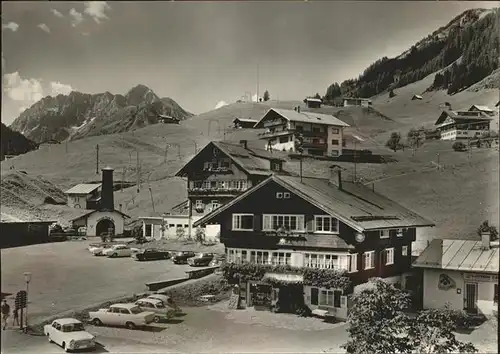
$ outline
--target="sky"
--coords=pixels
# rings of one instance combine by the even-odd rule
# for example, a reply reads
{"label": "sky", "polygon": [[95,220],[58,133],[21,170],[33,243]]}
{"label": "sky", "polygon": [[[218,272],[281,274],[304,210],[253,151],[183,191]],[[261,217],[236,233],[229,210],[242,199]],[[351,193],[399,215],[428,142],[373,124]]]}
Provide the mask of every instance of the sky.
{"label": "sky", "polygon": [[256,98],[258,77],[260,97],[267,88],[272,99],[287,100],[300,100],[317,92],[323,95],[330,83],[356,77],[371,63],[384,56],[393,57],[399,55],[412,45],[469,8],[490,8],[499,6],[499,2],[422,1],[418,2],[388,1],[332,1],[176,2],[110,2],[100,1],[78,2],[34,2],[11,1],[2,3],[2,121],[8,125],[25,109],[46,95],[68,94],[72,90],[88,93],[110,92],[122,95],[138,84],[146,85],[161,97],[170,97],[190,112],[198,114],[251,95]]}

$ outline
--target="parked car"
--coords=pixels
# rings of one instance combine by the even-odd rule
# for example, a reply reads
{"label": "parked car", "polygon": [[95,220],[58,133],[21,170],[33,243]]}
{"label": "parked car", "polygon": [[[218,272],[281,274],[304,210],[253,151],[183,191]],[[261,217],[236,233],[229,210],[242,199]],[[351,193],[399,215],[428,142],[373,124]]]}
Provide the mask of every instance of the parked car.
{"label": "parked car", "polygon": [[148,249],[146,249],[135,254],[136,259],[140,261],[158,260],[165,259],[169,259],[171,256],[169,252],[156,249],[152,248]]}
{"label": "parked car", "polygon": [[172,258],[173,263],[178,264],[187,264],[188,259],[195,256],[196,255],[194,252],[190,251],[183,251],[175,254]]}
{"label": "parked car", "polygon": [[71,350],[86,349],[94,349],[96,345],[95,340],[95,336],[85,331],[83,323],[78,320],[71,318],[62,318],[53,321],[52,324],[48,324],[44,326],[44,335],[47,336],[50,343],[55,343],[59,345],[67,352]]}
{"label": "parked car", "polygon": [[209,265],[212,266],[219,266],[223,263],[226,262],[226,255],[215,255],[213,259],[212,260]]}
{"label": "parked car", "polygon": [[118,326],[124,326],[130,329],[133,329],[144,326],[154,321],[155,313],[151,311],[144,311],[138,306],[132,303],[133,304],[115,304],[106,309],[101,309],[89,313],[90,323],[97,326],[105,325]]}
{"label": "parked car", "polygon": [[101,243],[100,246],[98,246],[92,247],[92,250],[89,246],[89,250],[93,253],[94,256],[104,256],[104,251],[112,247],[113,245],[114,244],[105,243]]}
{"label": "parked car", "polygon": [[188,264],[191,266],[208,266],[213,259],[214,258],[214,254],[210,253],[200,253],[193,257],[188,259]]}
{"label": "parked car", "polygon": [[103,248],[105,244],[103,243],[93,243],[88,246],[88,250],[92,253],[95,253],[93,252],[99,249],[101,249]]}
{"label": "parked car", "polygon": [[172,308],[175,312],[177,314],[183,313],[181,309],[170,296],[162,294],[152,294],[147,297],[147,298],[160,300],[166,306]]}
{"label": "parked car", "polygon": [[107,249],[103,250],[103,255],[109,257],[115,258],[116,257],[129,257],[133,254],[131,248],[124,244],[117,244]]}
{"label": "parked car", "polygon": [[148,298],[144,298],[135,302],[136,305],[144,311],[149,311],[154,312],[154,316],[153,321],[155,322],[159,322],[162,320],[167,320],[175,316],[175,311],[174,309],[164,305],[162,301],[158,299]]}

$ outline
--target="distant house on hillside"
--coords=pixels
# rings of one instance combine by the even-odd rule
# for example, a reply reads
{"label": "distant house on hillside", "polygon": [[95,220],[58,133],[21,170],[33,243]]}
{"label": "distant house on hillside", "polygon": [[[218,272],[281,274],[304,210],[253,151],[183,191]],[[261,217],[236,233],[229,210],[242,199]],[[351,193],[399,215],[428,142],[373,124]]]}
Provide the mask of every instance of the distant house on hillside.
{"label": "distant house on hillside", "polygon": [[312,112],[300,112],[300,106],[293,110],[277,109],[271,108],[255,126],[256,129],[265,128],[265,132],[259,135],[260,139],[268,140],[266,145],[269,150],[288,151],[296,152],[296,133],[300,132],[303,136],[303,146],[305,154],[320,156],[332,156],[336,157],[342,155],[343,128],[350,126],[332,115],[321,114]]}
{"label": "distant house on hillside", "polygon": [[486,106],[482,105],[472,105],[469,109],[468,111],[473,112],[473,111],[477,112],[481,112],[486,115],[490,116],[495,114],[495,111]]}
{"label": "distant house on hillside", "polygon": [[372,105],[372,101],[370,99],[366,98],[354,98],[346,97],[348,98],[343,98],[343,105],[344,107],[353,106],[358,106],[367,107],[371,105]]}
{"label": "distant house on hillside", "polygon": [[250,119],[236,118],[233,120],[234,128],[253,128],[258,121],[256,120]]}
{"label": "distant house on hillside", "polygon": [[96,209],[98,205],[100,199],[100,195],[101,183],[97,183],[95,184],[79,184],[66,191],[65,193],[67,196],[67,205],[72,208],[89,209]]}
{"label": "distant house on hillside", "polygon": [[440,132],[441,140],[453,140],[460,139],[477,138],[490,132],[490,123],[492,118],[479,111],[450,111],[443,111],[436,122],[437,130]]}
{"label": "distant house on hillside", "polygon": [[171,116],[165,115],[159,115],[158,122],[166,124],[179,124],[180,122],[181,121],[177,118]]}
{"label": "distant house on hillside", "polygon": [[413,95],[411,100],[421,100],[423,99],[421,95],[415,95],[417,94]]}
{"label": "distant house on hillside", "polygon": [[308,108],[320,108],[322,103],[322,100],[318,98],[307,98],[304,100]]}

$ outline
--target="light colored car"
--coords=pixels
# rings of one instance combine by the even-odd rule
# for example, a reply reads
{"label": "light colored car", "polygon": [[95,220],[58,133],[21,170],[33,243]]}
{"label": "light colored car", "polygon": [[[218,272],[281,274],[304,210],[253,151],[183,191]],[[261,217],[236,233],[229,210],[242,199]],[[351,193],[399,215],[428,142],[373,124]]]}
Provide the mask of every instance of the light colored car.
{"label": "light colored car", "polygon": [[124,326],[130,329],[134,329],[138,327],[142,327],[154,321],[155,313],[151,311],[144,311],[138,306],[132,303],[126,304],[115,304],[106,309],[101,309],[89,313],[90,323],[97,326],[105,325],[118,326]]}
{"label": "light colored car", "polygon": [[153,317],[154,322],[159,322],[162,320],[168,320],[173,317],[174,317],[176,313],[174,309],[170,307],[164,305],[162,301],[157,299],[149,298],[144,298],[135,302],[136,305],[140,307],[144,311],[151,311],[155,313],[154,319]]}
{"label": "light colored car", "polygon": [[175,312],[177,314],[183,313],[181,309],[174,301],[170,296],[162,294],[152,294],[147,297],[147,298],[161,300],[165,306],[172,308]]}
{"label": "light colored car", "polygon": [[115,245],[114,245],[110,248],[103,250],[103,255],[109,257],[129,257],[133,254],[131,248],[124,244],[117,244]]}
{"label": "light colored car", "polygon": [[78,320],[71,318],[63,318],[52,321],[52,324],[48,324],[44,326],[44,333],[48,338],[49,342],[58,344],[67,352],[71,350],[88,349],[93,349],[96,347],[95,336],[85,331],[83,323]]}
{"label": "light colored car", "polygon": [[111,248],[114,245],[112,244],[97,244],[92,247],[92,250],[90,246],[89,245],[89,250],[96,256],[104,256],[104,250]]}

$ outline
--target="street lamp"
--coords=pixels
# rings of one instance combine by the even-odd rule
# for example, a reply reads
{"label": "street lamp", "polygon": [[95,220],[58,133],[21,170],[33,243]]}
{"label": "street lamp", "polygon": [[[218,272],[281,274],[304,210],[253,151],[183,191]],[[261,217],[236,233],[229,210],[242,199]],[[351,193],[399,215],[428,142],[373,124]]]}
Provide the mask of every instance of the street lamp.
{"label": "street lamp", "polygon": [[29,282],[30,284],[32,274],[29,272],[25,272],[24,274],[24,278],[26,285],[26,308],[25,327],[25,333],[27,333],[28,327],[28,312],[29,286]]}

